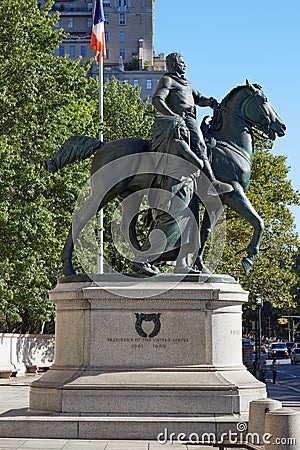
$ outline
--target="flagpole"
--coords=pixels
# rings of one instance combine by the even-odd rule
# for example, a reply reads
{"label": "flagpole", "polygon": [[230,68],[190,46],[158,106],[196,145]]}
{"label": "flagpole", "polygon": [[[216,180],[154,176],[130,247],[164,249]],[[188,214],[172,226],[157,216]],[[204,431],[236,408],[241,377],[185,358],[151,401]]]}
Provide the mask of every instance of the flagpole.
{"label": "flagpole", "polygon": [[[99,248],[97,260],[97,269],[98,273],[103,274],[103,263],[104,241],[104,229],[103,231],[104,223],[104,218],[103,209],[101,209],[98,216],[99,234],[98,233],[99,239]],[[99,71],[98,75],[99,77],[99,122],[100,126],[99,133],[99,140],[103,142],[103,131],[102,127],[103,117],[103,56],[100,51],[99,67]]]}
{"label": "flagpole", "polygon": [[[96,51],[95,59],[98,63],[99,75],[98,73],[99,81],[99,126],[100,124],[99,133],[99,140],[103,142],[103,133],[102,129],[103,119],[103,59],[106,53],[105,46],[105,38],[104,25],[105,19],[102,0],[95,0],[95,5],[94,9],[90,48]],[[104,243],[103,234],[103,212],[102,208],[98,215],[98,220],[99,230],[98,234],[99,238],[99,245],[97,257],[97,273],[103,273],[103,254],[104,248],[103,241]]]}

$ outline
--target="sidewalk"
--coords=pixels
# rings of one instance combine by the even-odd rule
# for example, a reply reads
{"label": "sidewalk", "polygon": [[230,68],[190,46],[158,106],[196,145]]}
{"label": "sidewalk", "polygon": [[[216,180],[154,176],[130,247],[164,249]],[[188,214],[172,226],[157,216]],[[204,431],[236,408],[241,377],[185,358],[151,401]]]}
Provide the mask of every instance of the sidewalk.
{"label": "sidewalk", "polygon": [[[175,450],[210,450],[214,447],[207,445],[183,444],[175,442],[173,444],[167,443],[160,443],[156,441],[128,440],[121,441],[119,440],[82,440],[60,439],[39,439],[17,438],[4,438],[0,435],[0,450],[13,450],[17,449],[36,450],[118,450],[162,450],[166,449]],[[35,375],[30,374],[9,379],[0,379],[0,418],[9,414],[11,417],[22,414],[28,407],[29,389],[31,382],[39,378],[40,375]]]}
{"label": "sidewalk", "polygon": [[35,450],[113,450],[162,450],[166,449],[175,450],[205,450],[212,449],[212,447],[199,445],[167,444],[162,445],[156,442],[151,441],[100,441],[67,440],[53,439],[49,440],[33,439],[26,440],[26,439],[0,439],[0,450],[14,450],[18,449]]}

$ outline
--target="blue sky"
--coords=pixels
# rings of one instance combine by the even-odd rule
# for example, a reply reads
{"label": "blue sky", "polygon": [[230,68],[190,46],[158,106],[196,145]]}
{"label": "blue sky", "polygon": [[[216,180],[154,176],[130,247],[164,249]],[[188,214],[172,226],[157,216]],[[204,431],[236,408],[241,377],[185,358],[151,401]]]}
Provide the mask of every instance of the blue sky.
{"label": "blue sky", "polygon": [[[234,87],[245,83],[246,77],[253,83],[259,83],[272,104],[287,126],[287,133],[285,137],[276,139],[273,148],[274,154],[287,155],[287,165],[291,168],[288,176],[296,190],[300,189],[300,176],[299,172],[300,162],[300,116],[299,112],[300,102],[300,0],[288,0],[284,2],[277,0],[253,0],[249,2],[240,0],[216,0],[211,2],[202,0],[155,0],[154,45],[156,54],[164,51],[165,55],[176,50],[184,55],[187,65],[186,76],[201,93],[207,96],[214,96],[219,102]],[[292,211],[294,215],[298,233],[300,234],[300,207],[293,207]],[[198,120],[210,113],[210,109],[202,108],[198,110]]]}

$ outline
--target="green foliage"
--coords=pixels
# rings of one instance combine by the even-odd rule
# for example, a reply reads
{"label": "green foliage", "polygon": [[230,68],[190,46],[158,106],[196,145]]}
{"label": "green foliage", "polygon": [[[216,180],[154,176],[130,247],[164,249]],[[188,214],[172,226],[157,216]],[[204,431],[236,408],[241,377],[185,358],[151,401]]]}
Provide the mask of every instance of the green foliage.
{"label": "green foliage", "polygon": [[[1,227],[0,242],[0,325],[7,331],[40,332],[42,322],[51,320],[53,316],[53,306],[48,300],[48,290],[54,286],[61,273],[60,255],[79,193],[89,176],[91,161],[71,165],[54,175],[42,170],[42,160],[49,158],[56,153],[60,145],[71,135],[84,134],[97,137],[99,132],[98,101],[98,80],[86,77],[91,65],[79,65],[80,61],[71,61],[67,57],[59,58],[53,56],[54,50],[61,41],[63,34],[61,29],[52,28],[59,18],[49,14],[53,1],[48,2],[44,9],[39,9],[36,0],[17,2],[13,0],[3,0],[0,5],[0,15],[1,21],[0,34],[1,53],[0,58],[0,184],[0,223]],[[141,101],[139,89],[114,80],[106,85],[105,94],[105,136],[106,140],[131,136],[148,137],[154,111],[147,101]],[[120,269],[125,262],[121,255],[115,262],[115,252],[109,244],[109,225],[106,219],[106,257]],[[113,211],[113,204],[105,209],[108,221]],[[12,39],[11,29],[17,30]]]}
{"label": "green foliage", "polygon": [[71,214],[80,186],[88,176],[87,164],[78,165],[54,176],[47,174],[41,167],[42,160],[56,152],[59,145],[69,136],[78,133],[96,135],[98,126],[96,84],[94,80],[87,80],[86,67],[79,67],[79,61],[73,62],[65,58],[55,58],[52,53],[61,40],[62,31],[52,28],[58,17],[47,14],[52,2],[48,3],[44,9],[38,9],[36,0],[17,2],[13,0],[2,0],[0,7],[1,26],[0,31],[1,54],[0,59],[0,184],[0,222],[1,226],[0,243],[0,306],[2,326],[8,331],[34,332],[39,331],[41,322],[50,320],[53,315],[53,308],[48,299],[48,289],[53,287],[60,272],[59,253],[71,220]]}
{"label": "green foliage", "polygon": [[[48,289],[54,286],[61,273],[61,264],[59,257],[71,220],[72,213],[81,188],[89,176],[91,161],[71,165],[54,175],[46,172],[41,168],[41,161],[52,156],[63,142],[71,135],[84,134],[97,137],[99,131],[98,108],[98,89],[97,80],[86,77],[89,68],[67,58],[53,57],[54,50],[61,41],[63,34],[61,30],[53,28],[59,16],[47,14],[53,2],[49,2],[44,9],[38,9],[36,0],[17,1],[3,0],[0,4],[0,43],[1,47],[0,64],[0,238],[0,325],[7,331],[36,332],[40,330],[41,322],[50,320],[53,316],[53,308],[48,299]],[[299,291],[296,284],[298,276],[293,269],[299,243],[295,232],[294,219],[287,206],[299,203],[299,193],[295,192],[287,178],[288,172],[285,157],[272,155],[270,144],[257,143],[253,163],[253,173],[249,196],[254,206],[264,219],[266,227],[261,251],[248,278],[243,274],[241,266],[242,254],[235,254],[250,243],[252,228],[228,209],[226,218],[227,242],[222,263],[217,270],[238,275],[244,288],[250,291],[252,302],[257,294],[279,308],[295,303],[294,297]],[[148,138],[155,113],[148,100],[141,100],[139,88],[113,80],[104,86],[104,121],[101,125],[106,141],[126,137]],[[110,225],[118,203],[117,200],[107,206],[105,213],[105,258],[119,271],[128,270],[128,261],[111,246]],[[140,224],[141,233],[145,232]]]}
{"label": "green foliage", "polygon": [[144,62],[144,65],[143,70],[147,71],[151,71],[152,69],[152,62],[147,60]]}
{"label": "green foliage", "polygon": [[104,116],[105,120],[104,137],[105,141],[128,137],[135,137],[148,139],[150,136],[150,131],[155,115],[154,109],[150,103],[146,100],[140,98],[141,87],[130,85],[124,82],[120,82],[114,77],[110,82],[106,82],[104,89]]}
{"label": "green foliage", "polygon": [[222,264],[218,267],[218,271],[234,274],[238,276],[243,287],[250,292],[250,306],[255,303],[255,299],[259,296],[276,307],[281,308],[296,305],[292,289],[298,279],[294,271],[294,262],[299,243],[298,237],[295,228],[294,218],[288,206],[300,204],[300,194],[293,190],[291,183],[287,178],[289,169],[286,165],[286,156],[277,156],[271,153],[271,142],[256,141],[256,149],[253,159],[253,165],[250,190],[247,194],[256,210],[264,220],[265,230],[261,244],[261,250],[248,276],[243,273],[241,261],[245,253],[236,253],[247,247],[252,237],[253,229],[247,222],[228,209],[226,213],[226,247],[224,252]]}
{"label": "green foliage", "polygon": [[125,70],[130,71],[138,71],[139,69],[139,60],[138,56],[133,56],[129,61],[124,64],[125,68]]}
{"label": "green foliage", "polygon": [[[286,315],[296,315],[300,316],[300,255],[299,246],[297,252],[294,258],[294,262],[293,271],[296,275],[297,276],[297,280],[296,284],[292,287],[292,294],[294,297],[296,305],[296,308],[293,309],[293,311],[289,310],[287,311]],[[300,333],[300,324],[298,327],[299,335]]]}
{"label": "green foliage", "polygon": [[[119,82],[115,77],[110,82],[105,83],[104,96],[104,140],[108,141],[121,138],[134,137],[149,139],[151,127],[154,119],[155,113],[154,109],[150,103],[146,100],[142,100],[140,96],[140,87],[136,87],[123,82]],[[119,204],[118,200],[114,200],[104,208],[104,251],[105,259],[109,265],[119,272],[125,272],[130,270],[130,261],[121,253],[119,253],[112,243],[113,242],[111,228],[112,221],[115,216]],[[140,229],[143,228],[140,224]]]}

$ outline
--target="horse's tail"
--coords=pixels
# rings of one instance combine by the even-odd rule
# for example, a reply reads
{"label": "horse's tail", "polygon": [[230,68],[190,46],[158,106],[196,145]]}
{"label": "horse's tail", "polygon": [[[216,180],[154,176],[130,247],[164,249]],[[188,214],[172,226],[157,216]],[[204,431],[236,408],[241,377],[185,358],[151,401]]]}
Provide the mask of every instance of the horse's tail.
{"label": "horse's tail", "polygon": [[98,139],[82,135],[75,135],[77,136],[72,136],[66,140],[56,154],[51,159],[43,161],[43,167],[48,171],[54,173],[58,171],[67,165],[79,160],[84,160],[88,158],[94,154],[104,143],[99,140]]}

